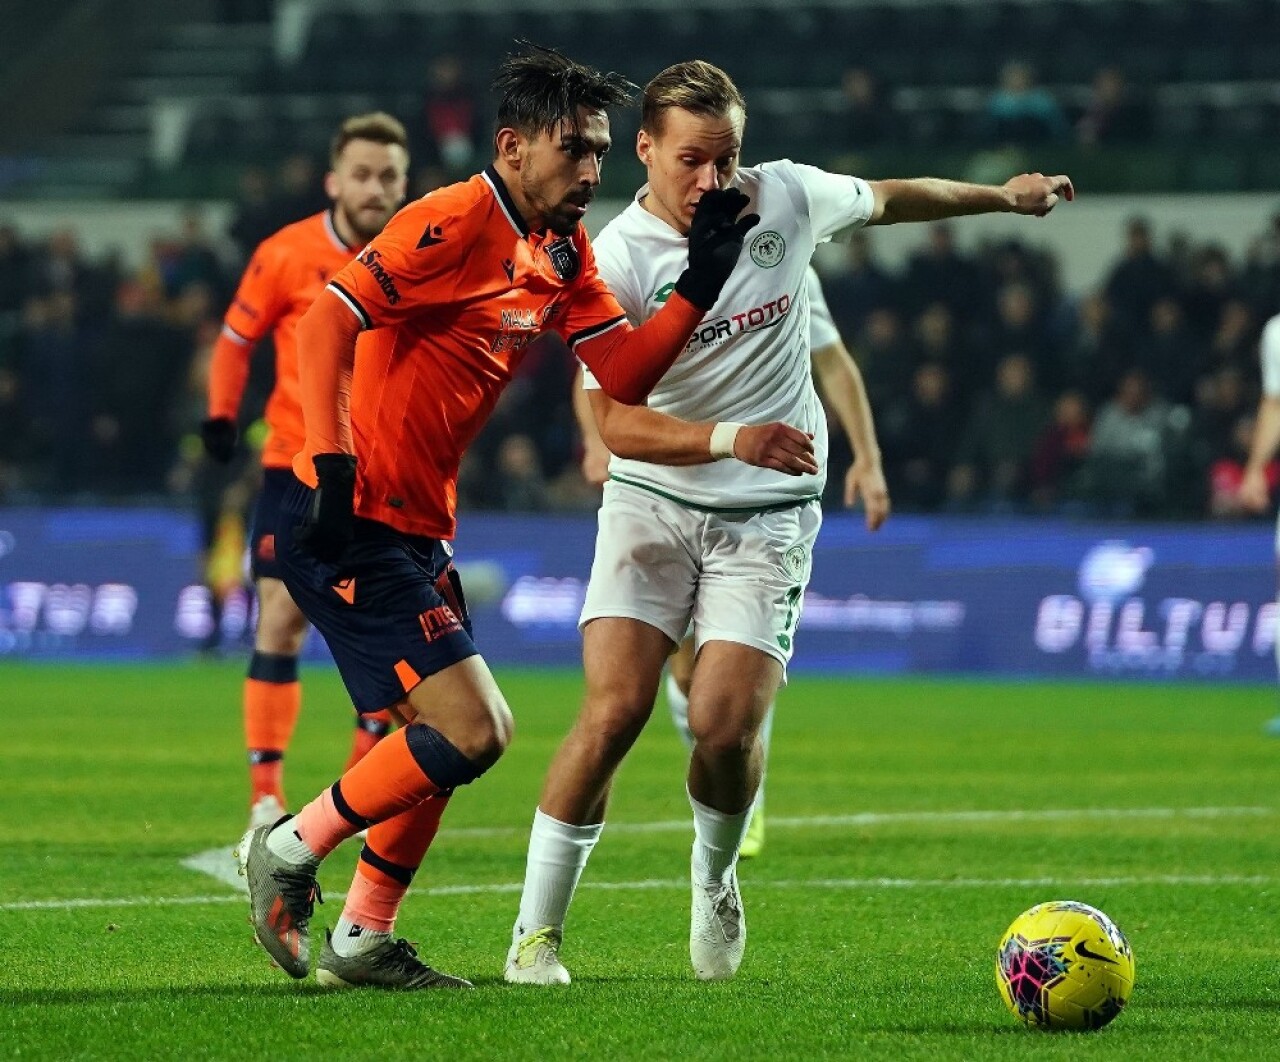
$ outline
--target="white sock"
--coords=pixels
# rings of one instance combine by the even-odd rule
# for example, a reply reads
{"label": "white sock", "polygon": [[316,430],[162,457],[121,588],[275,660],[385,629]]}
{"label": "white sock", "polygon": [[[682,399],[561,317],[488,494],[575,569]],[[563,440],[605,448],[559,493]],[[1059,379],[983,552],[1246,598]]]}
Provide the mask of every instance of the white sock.
{"label": "white sock", "polygon": [[743,811],[735,814],[726,814],[703,804],[689,793],[688,798],[693,811],[695,837],[692,853],[692,870],[695,882],[707,885],[727,883],[734,866],[751,817],[754,803]]}
{"label": "white sock", "polygon": [[692,749],[694,742],[688,719],[688,710],[689,704],[687,696],[682,692],[674,676],[668,670],[665,681],[665,692],[672,720],[686,747]]}
{"label": "white sock", "polygon": [[304,843],[294,827],[294,819],[290,818],[281,823],[269,833],[266,843],[269,850],[285,861],[295,865],[311,864],[318,865],[320,858]]}
{"label": "white sock", "polygon": [[390,931],[376,931],[356,924],[348,919],[344,913],[337,922],[331,936],[331,943],[336,955],[349,957],[371,950],[391,938]]}
{"label": "white sock", "polygon": [[578,882],[589,857],[599,838],[604,824],[574,825],[561,822],[545,814],[539,808],[535,813],[529,844],[525,879],[517,921],[513,930],[513,942],[537,929],[548,926],[562,932],[568,909]]}

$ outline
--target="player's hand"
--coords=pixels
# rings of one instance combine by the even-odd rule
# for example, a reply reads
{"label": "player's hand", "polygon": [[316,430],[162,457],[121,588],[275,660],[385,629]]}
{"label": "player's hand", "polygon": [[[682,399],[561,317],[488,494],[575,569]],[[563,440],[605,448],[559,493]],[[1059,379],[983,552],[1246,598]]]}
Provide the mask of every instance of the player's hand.
{"label": "player's hand", "polygon": [[1270,493],[1265,474],[1262,470],[1246,469],[1238,494],[1239,500],[1243,508],[1251,512],[1265,512],[1270,506]]}
{"label": "player's hand", "polygon": [[750,465],[771,469],[795,476],[818,473],[819,468],[814,455],[813,439],[811,435],[781,422],[775,422],[763,425],[742,427],[738,432],[734,442],[734,457]]}
{"label": "player's hand", "polygon": [[1009,194],[1012,212],[1040,217],[1047,215],[1062,199],[1074,201],[1075,193],[1072,183],[1067,175],[1047,176],[1037,173],[1023,174],[1011,179],[1002,187]]}
{"label": "player's hand", "polygon": [[610,452],[604,447],[599,445],[587,445],[581,461],[581,472],[586,482],[595,487],[600,487],[608,480],[609,476],[608,468],[611,456]]}
{"label": "player's hand", "polygon": [[869,531],[875,532],[884,524],[891,512],[890,498],[882,467],[879,461],[855,461],[846,473],[844,502],[846,506],[853,506],[861,495],[866,513],[866,526]]}
{"label": "player's hand", "polygon": [[738,260],[746,233],[760,221],[758,213],[737,217],[750,201],[747,195],[735,188],[709,190],[702,195],[695,209],[688,237],[688,266],[677,280],[675,290],[695,306],[707,310],[713,306]]}
{"label": "player's hand", "polygon": [[206,453],[214,460],[222,464],[230,463],[235,453],[238,436],[237,428],[234,421],[225,417],[217,417],[204,420],[200,427],[201,439]]}
{"label": "player's hand", "polygon": [[318,480],[311,507],[296,531],[295,538],[300,547],[322,562],[337,563],[354,538],[354,499],[356,460],[354,455],[342,453],[315,454],[313,461]]}

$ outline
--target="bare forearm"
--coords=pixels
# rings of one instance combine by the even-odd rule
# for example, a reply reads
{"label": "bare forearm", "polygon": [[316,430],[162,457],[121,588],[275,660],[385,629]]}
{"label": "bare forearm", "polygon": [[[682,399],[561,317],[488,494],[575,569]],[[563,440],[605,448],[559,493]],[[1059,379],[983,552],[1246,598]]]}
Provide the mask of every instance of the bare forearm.
{"label": "bare forearm", "polygon": [[842,344],[834,343],[813,352],[813,361],[822,393],[834,411],[848,439],[857,460],[879,463],[881,458],[873,417],[863,378],[856,364]]}
{"label": "bare forearm", "polygon": [[907,222],[925,222],[967,215],[1011,211],[1015,206],[1006,188],[933,178],[887,180],[870,182],[877,198],[877,211],[870,223],[883,225]]}
{"label": "bare forearm", "polygon": [[1253,471],[1261,471],[1268,465],[1280,447],[1280,398],[1265,397],[1260,404],[1254,434],[1246,469]]}
{"label": "bare forearm", "polygon": [[710,450],[710,438],[714,425],[710,423],[687,422],[644,406],[628,406],[611,400],[599,390],[587,392],[599,431],[600,442],[612,453],[619,457],[659,464],[681,466],[709,463],[713,460]]}

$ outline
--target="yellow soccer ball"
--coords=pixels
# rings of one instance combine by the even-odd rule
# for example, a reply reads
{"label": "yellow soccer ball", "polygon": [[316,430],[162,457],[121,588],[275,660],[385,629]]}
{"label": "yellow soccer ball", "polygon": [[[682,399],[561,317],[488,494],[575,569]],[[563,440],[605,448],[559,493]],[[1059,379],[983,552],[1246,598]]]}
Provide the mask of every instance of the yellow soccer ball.
{"label": "yellow soccer ball", "polygon": [[1097,1030],[1112,1021],[1128,1001],[1134,984],[1135,969],[1132,949],[1122,932],[1102,911],[1077,901],[1051,901],[1034,906],[1015,919],[1001,939],[996,958],[996,979],[1002,997],[1013,1015],[1028,1026],[1051,1030]]}

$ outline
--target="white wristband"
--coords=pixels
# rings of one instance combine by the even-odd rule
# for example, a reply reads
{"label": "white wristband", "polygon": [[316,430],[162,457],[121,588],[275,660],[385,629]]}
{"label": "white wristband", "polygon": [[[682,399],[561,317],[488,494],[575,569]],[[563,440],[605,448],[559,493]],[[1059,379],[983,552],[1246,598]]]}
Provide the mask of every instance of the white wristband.
{"label": "white wristband", "polygon": [[714,427],[711,433],[709,447],[711,457],[716,460],[735,457],[734,450],[735,441],[739,432],[745,425],[735,422],[719,422]]}

